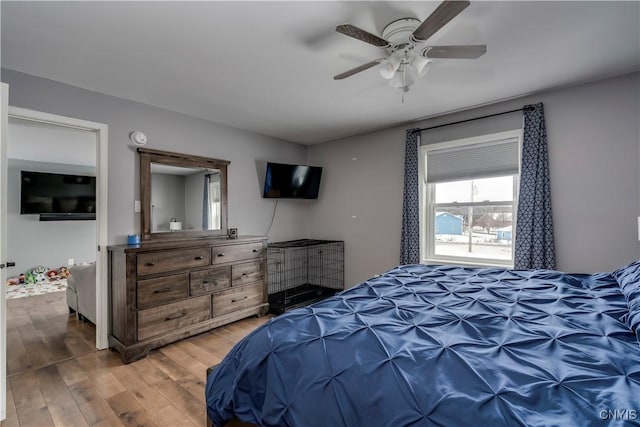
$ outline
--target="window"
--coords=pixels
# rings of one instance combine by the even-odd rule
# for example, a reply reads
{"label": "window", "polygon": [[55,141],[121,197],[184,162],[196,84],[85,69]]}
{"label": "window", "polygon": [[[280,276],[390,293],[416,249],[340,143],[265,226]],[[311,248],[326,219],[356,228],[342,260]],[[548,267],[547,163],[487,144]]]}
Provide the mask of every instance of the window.
{"label": "window", "polygon": [[210,226],[215,229],[217,224],[221,224],[221,191],[220,172],[213,172],[209,174],[209,197],[210,205],[207,213],[208,215],[208,228]]}
{"label": "window", "polygon": [[512,266],[518,188],[521,129],[478,137],[421,146],[421,188],[421,251],[424,262]]}

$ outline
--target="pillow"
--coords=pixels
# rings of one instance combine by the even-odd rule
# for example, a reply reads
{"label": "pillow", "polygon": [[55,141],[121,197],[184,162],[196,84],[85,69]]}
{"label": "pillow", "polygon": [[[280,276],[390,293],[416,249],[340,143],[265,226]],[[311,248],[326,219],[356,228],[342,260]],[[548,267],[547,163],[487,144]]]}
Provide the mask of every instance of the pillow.
{"label": "pillow", "polygon": [[637,332],[640,332],[640,260],[638,260],[611,273],[618,283],[622,292],[626,298],[629,309],[629,313],[622,317],[621,320],[625,321],[631,329]]}

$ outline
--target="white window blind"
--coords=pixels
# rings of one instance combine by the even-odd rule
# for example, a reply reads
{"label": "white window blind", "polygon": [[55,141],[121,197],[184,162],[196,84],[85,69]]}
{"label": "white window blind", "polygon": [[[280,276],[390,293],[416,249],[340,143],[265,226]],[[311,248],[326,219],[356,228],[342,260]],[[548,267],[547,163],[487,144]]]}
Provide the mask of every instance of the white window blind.
{"label": "white window blind", "polygon": [[519,174],[519,138],[507,138],[501,140],[461,146],[430,150],[427,147],[427,161],[426,170],[428,183],[434,183],[468,179],[484,178],[516,174]]}

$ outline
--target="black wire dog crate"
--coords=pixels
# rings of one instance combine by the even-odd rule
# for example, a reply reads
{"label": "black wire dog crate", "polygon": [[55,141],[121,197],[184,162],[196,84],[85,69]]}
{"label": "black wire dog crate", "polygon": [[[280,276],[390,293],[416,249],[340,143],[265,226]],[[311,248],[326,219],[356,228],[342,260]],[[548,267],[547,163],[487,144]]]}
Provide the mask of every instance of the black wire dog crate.
{"label": "black wire dog crate", "polygon": [[344,241],[302,239],[282,242],[270,243],[267,248],[267,274],[270,312],[279,314],[296,307],[305,306],[334,294],[344,288]]}

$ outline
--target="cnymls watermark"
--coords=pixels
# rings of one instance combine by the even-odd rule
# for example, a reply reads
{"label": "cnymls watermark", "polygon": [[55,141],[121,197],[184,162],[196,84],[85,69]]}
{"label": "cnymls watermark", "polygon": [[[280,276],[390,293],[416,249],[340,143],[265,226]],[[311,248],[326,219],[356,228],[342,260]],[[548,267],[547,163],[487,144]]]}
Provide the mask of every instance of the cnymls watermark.
{"label": "cnymls watermark", "polygon": [[601,420],[617,420],[629,421],[638,419],[638,412],[634,409],[630,409],[624,408],[622,409],[604,409],[599,411],[598,415]]}

